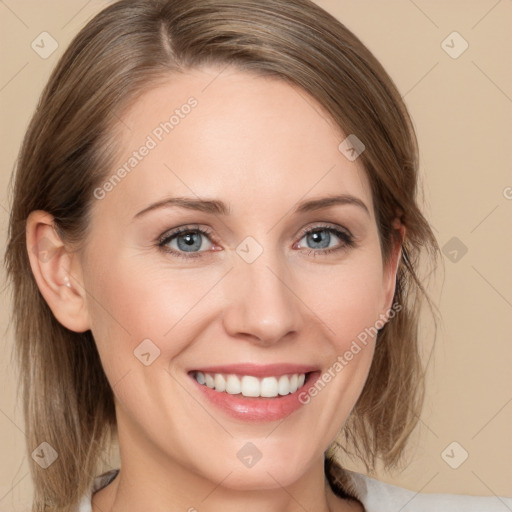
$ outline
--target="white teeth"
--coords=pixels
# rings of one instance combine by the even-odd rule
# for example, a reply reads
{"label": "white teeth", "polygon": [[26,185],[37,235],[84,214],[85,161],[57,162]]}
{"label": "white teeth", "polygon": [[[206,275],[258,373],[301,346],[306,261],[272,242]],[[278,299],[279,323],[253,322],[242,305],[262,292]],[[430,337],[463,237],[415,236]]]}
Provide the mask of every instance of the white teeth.
{"label": "white teeth", "polygon": [[298,386],[298,376],[299,375],[295,374],[290,378],[290,393],[294,393],[297,390]]}
{"label": "white teeth", "polygon": [[221,374],[215,374],[214,379],[214,389],[220,392],[225,391],[226,389],[226,382],[223,375]]}
{"label": "white teeth", "polygon": [[264,377],[261,382],[260,393],[262,397],[276,397],[278,394],[278,388],[277,379],[274,377]]}
{"label": "white teeth", "polygon": [[226,392],[234,395],[241,394],[247,397],[264,397],[271,398],[279,395],[283,396],[295,392],[304,385],[306,376],[305,374],[301,374],[283,375],[279,377],[265,377],[261,379],[254,376],[246,375],[240,378],[236,375],[211,374],[202,372],[195,372],[194,377],[199,384],[204,385],[219,392]]}
{"label": "white teeth", "polygon": [[226,392],[230,394],[239,394],[241,391],[241,385],[240,381],[236,376],[232,375],[228,375],[226,382]]}
{"label": "white teeth", "polygon": [[241,392],[243,396],[252,397],[256,397],[260,396],[260,383],[257,377],[251,376],[243,376],[241,382]]}
{"label": "white teeth", "polygon": [[[215,388],[214,378],[209,374],[205,374],[205,379],[206,385],[210,388]],[[199,380],[198,382],[200,383]]]}
{"label": "white teeth", "polygon": [[278,393],[281,395],[285,395],[289,393],[290,391],[290,382],[288,377],[284,375],[279,378],[278,385]]}

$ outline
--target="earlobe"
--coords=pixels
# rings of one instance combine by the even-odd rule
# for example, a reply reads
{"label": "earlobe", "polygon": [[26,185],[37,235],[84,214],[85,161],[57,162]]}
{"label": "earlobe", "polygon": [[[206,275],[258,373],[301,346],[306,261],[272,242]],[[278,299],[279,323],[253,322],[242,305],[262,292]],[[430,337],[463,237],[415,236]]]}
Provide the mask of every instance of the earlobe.
{"label": "earlobe", "polygon": [[55,229],[55,222],[53,216],[41,210],[30,212],[26,226],[26,240],[28,255],[33,275],[41,293],[57,320],[65,327],[76,332],[86,332],[90,327],[87,309],[86,296],[81,279],[81,270],[79,262],[75,255],[68,250]]}

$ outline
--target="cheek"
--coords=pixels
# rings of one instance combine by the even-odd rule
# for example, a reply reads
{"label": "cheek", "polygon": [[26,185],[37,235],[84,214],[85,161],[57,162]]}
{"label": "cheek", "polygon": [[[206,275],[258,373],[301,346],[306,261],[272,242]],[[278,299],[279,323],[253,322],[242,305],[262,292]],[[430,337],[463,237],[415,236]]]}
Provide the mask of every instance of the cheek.
{"label": "cheek", "polygon": [[333,268],[327,277],[323,277],[323,286],[318,286],[320,281],[315,279],[310,277],[303,290],[304,300],[312,310],[325,325],[327,335],[339,351],[344,350],[349,341],[357,338],[359,334],[363,333],[375,325],[382,311],[384,292],[382,286],[383,281],[382,264],[376,255],[368,252],[349,265]]}
{"label": "cheek", "polygon": [[[317,417],[326,416],[325,423],[335,426],[344,422],[363,388],[373,357],[377,330],[383,326],[381,314],[384,294],[382,287],[382,262],[373,252],[362,253],[357,261],[335,269],[330,273],[327,289],[318,286],[320,279],[309,276],[303,291],[304,300],[324,327],[323,332],[326,343],[316,342],[317,349],[325,354],[324,360],[326,364],[318,383],[304,394],[303,399],[307,402],[313,400],[319,408]],[[325,407],[324,398],[318,402],[315,397],[323,395],[323,388],[328,388],[332,402],[330,407]],[[311,290],[306,296],[305,289]]]}
{"label": "cheek", "polygon": [[92,331],[108,376],[111,381],[119,378],[131,368],[140,368],[140,353],[149,355],[144,358],[152,361],[155,357],[159,357],[159,363],[171,361],[192,342],[201,324],[198,320],[198,311],[202,319],[206,319],[206,313],[201,300],[218,280],[218,276],[208,272],[197,272],[157,269],[134,263],[123,265],[123,258],[116,258],[117,264],[111,266],[112,270],[105,273],[96,273],[92,265],[87,282],[88,296],[92,298],[88,303],[92,326]]}

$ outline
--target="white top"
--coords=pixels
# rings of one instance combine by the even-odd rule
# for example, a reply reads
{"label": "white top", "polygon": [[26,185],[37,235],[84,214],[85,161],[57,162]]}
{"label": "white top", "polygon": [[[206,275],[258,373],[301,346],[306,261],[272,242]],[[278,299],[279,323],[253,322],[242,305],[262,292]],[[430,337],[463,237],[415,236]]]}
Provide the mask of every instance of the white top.
{"label": "white top", "polygon": [[[366,512],[388,512],[392,511],[409,512],[503,512],[512,511],[512,497],[477,497],[464,495],[446,494],[434,494],[418,493],[407,489],[382,482],[359,473],[347,471],[354,483],[355,493],[365,507]],[[91,501],[92,494],[109,484],[117,476],[118,470],[112,470],[96,478],[89,493],[83,497],[77,512],[92,512]]]}

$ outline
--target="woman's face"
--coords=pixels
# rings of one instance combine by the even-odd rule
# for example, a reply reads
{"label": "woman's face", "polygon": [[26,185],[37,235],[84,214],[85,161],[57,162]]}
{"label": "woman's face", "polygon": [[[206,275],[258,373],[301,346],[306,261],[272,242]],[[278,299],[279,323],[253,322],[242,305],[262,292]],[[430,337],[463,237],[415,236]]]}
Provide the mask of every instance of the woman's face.
{"label": "woman's face", "polygon": [[90,237],[80,263],[90,325],[115,397],[123,464],[143,460],[146,467],[177,469],[238,489],[270,488],[295,482],[323,458],[323,454],[346,420],[365,384],[374,349],[373,326],[380,327],[392,300],[395,278],[394,262],[384,268],[368,179],[359,159],[351,161],[338,148],[343,139],[320,106],[303,91],[277,79],[258,77],[239,71],[205,68],[178,75],[140,97],[118,122],[122,153],[95,196]]}

